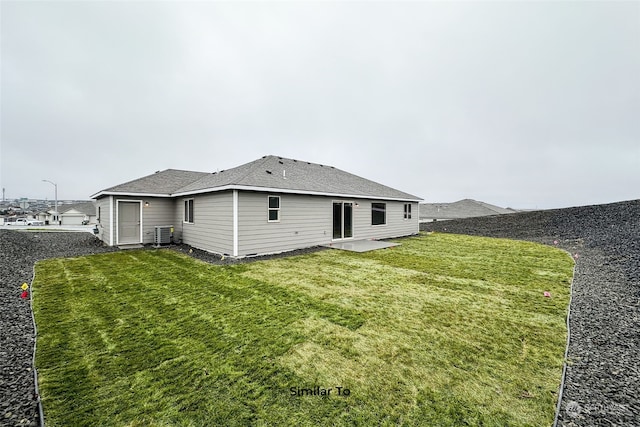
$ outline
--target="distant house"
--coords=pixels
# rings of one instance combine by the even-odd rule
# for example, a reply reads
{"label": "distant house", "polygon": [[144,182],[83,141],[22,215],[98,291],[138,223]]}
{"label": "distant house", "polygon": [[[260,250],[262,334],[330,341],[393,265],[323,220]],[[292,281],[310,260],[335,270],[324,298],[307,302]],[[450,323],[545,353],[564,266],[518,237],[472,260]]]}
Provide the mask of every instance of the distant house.
{"label": "distant house", "polygon": [[50,221],[54,213],[53,209],[51,210],[43,210],[36,213],[35,218],[43,222]]}
{"label": "distant house", "polygon": [[80,225],[84,223],[92,224],[96,223],[97,217],[95,202],[84,202],[82,203],[78,203],[59,206],[58,210],[59,210],[61,225]]}
{"label": "distant house", "polygon": [[57,214],[54,208],[37,212],[34,216],[34,218],[44,222],[47,225],[59,225],[61,220],[60,213],[62,206],[58,206],[58,211]]}
{"label": "distant house", "polygon": [[421,203],[419,209],[420,211],[419,216],[420,222],[429,222],[464,218],[508,214],[516,212],[516,210],[508,208],[503,208],[486,203],[470,199],[465,199],[451,203]]}
{"label": "distant house", "polygon": [[330,166],[273,156],[265,157],[232,169],[209,173],[169,169],[100,191],[92,196],[96,201],[98,216],[98,235],[107,245],[140,244],[154,243],[154,226],[173,225],[174,239],[206,251],[238,257],[281,252],[335,242],[358,239],[382,239],[419,233],[418,212],[418,197],[360,177]]}
{"label": "distant house", "polygon": [[38,212],[34,215],[35,219],[45,222],[46,225],[59,225],[60,217],[59,212],[62,206],[58,206],[58,212],[57,214],[54,208],[49,209]]}

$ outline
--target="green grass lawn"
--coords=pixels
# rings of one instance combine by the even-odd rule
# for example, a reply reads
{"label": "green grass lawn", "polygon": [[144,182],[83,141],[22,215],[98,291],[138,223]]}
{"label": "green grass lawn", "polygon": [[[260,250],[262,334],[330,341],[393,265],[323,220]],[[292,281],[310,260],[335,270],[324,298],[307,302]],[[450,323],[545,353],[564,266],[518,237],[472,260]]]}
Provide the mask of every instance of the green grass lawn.
{"label": "green grass lawn", "polygon": [[[233,266],[212,266],[170,250],[128,251],[38,262],[33,288],[35,313],[39,331],[36,360],[46,420],[48,426],[111,425],[143,426],[260,425],[452,425],[540,426],[552,424],[562,366],[566,334],[565,319],[574,261],[561,250],[525,242],[441,234],[424,235],[400,240],[402,246],[360,254],[335,250]],[[331,389],[329,396],[293,395],[291,390],[316,388]]]}

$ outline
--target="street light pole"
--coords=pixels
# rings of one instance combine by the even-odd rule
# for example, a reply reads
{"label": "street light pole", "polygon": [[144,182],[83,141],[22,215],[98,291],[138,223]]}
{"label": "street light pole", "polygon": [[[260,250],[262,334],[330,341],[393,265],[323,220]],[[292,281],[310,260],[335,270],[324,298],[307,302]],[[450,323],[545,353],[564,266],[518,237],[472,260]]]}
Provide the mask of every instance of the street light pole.
{"label": "street light pole", "polygon": [[45,182],[47,182],[53,185],[55,190],[55,202],[54,215],[56,219],[57,222],[58,220],[58,224],[59,226],[58,210],[57,191],[57,184],[51,181],[43,179],[42,181]]}

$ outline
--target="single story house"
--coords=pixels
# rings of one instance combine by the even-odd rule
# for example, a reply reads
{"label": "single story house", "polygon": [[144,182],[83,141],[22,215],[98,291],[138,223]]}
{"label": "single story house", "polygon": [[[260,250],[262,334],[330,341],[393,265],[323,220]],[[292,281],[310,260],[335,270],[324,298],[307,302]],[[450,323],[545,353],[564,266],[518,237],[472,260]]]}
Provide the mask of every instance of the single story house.
{"label": "single story house", "polygon": [[[56,212],[54,208],[44,211],[39,212],[35,215],[35,219],[45,222],[46,225],[52,224],[59,225],[60,215]],[[60,207],[57,208],[60,209]]]}
{"label": "single story house", "polygon": [[95,202],[85,202],[83,203],[78,203],[59,206],[60,221],[62,225],[82,225],[83,222],[91,224],[96,222],[97,216]]}
{"label": "single story house", "polygon": [[420,222],[432,222],[446,220],[486,216],[508,214],[518,212],[510,208],[502,208],[491,204],[470,199],[464,199],[459,201],[450,203],[421,203],[419,209],[419,218]]}
{"label": "single story house", "polygon": [[155,226],[173,226],[174,240],[209,252],[238,257],[275,253],[349,240],[380,239],[410,235],[419,233],[418,204],[421,198],[360,177],[330,166],[269,155],[232,169],[210,173],[169,169],[103,190],[91,196],[96,200],[98,237],[108,245],[145,244],[154,243]]}
{"label": "single story house", "polygon": [[53,214],[53,210],[51,211],[47,211],[43,210],[36,213],[36,219],[37,219],[44,222],[44,221],[48,220],[49,216]]}

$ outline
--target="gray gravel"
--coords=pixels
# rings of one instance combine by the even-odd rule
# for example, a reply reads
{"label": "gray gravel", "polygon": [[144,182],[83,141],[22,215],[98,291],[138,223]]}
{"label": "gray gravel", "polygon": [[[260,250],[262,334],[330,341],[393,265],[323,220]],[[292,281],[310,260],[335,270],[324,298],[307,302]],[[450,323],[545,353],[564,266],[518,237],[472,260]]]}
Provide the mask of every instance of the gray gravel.
{"label": "gray gravel", "polygon": [[[561,247],[576,257],[576,269],[574,279],[568,369],[558,425],[570,427],[581,426],[640,426],[640,400],[638,396],[640,371],[640,200],[620,203],[423,224],[421,229],[528,240]],[[31,283],[33,265],[39,260],[54,257],[67,257],[117,250],[106,247],[89,233],[29,233],[0,229],[0,426],[38,425],[38,414],[31,362],[34,338],[29,301],[20,299],[21,283]],[[190,255],[210,262],[222,264],[234,261],[193,249]],[[188,254],[191,248],[181,245],[172,249]],[[295,253],[305,253],[322,249],[312,248]]]}
{"label": "gray gravel", "polygon": [[568,365],[558,425],[570,427],[581,426],[640,426],[640,262],[640,200],[619,203],[525,213],[422,224],[423,230],[519,239],[559,246],[572,254],[576,261],[570,319],[571,339],[568,351]]}
{"label": "gray gravel", "polygon": [[106,247],[91,234],[84,232],[54,232],[50,233],[0,230],[0,391],[0,426],[34,426],[39,424],[37,403],[32,366],[34,335],[29,299],[20,299],[22,282],[31,284],[34,264],[39,260],[55,257],[69,257],[115,250]]}

